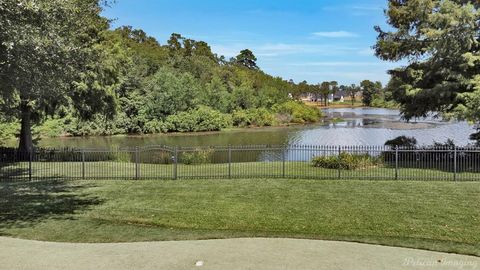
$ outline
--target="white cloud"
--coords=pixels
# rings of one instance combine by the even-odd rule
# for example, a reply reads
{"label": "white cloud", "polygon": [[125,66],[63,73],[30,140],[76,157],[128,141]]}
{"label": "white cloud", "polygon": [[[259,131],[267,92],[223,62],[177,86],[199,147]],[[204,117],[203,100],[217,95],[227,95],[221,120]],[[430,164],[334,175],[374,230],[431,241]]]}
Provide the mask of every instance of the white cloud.
{"label": "white cloud", "polygon": [[377,66],[384,67],[394,67],[398,66],[398,64],[389,62],[365,62],[343,61],[334,61],[332,62],[316,62],[298,63],[289,64],[292,66],[307,66],[328,67],[372,67],[374,66],[379,67]]}
{"label": "white cloud", "polygon": [[219,45],[215,45],[211,44],[211,48],[213,53],[215,53],[219,55],[222,55],[226,57],[232,57],[238,55],[241,50],[238,46],[232,45],[233,46]]}
{"label": "white cloud", "polygon": [[293,44],[281,43],[251,44],[249,43],[237,43],[233,44],[212,44],[211,47],[213,52],[228,57],[236,56],[242,49],[249,48],[258,56],[270,57],[286,55],[304,54],[321,55],[346,55],[354,53],[359,50],[358,48],[339,45],[334,45],[326,44],[321,45],[296,43]]}
{"label": "white cloud", "polygon": [[357,71],[352,71],[348,72],[344,71],[300,71],[295,73],[295,77],[304,78],[311,82],[320,82],[326,80],[335,80],[342,84],[358,83],[361,81],[366,79],[374,81],[382,81],[382,83],[388,82],[389,75],[384,70],[380,70],[376,71],[365,72]]}
{"label": "white cloud", "polygon": [[375,14],[381,14],[385,7],[382,5],[335,5],[333,6],[326,6],[322,8],[324,9],[322,10],[331,12],[332,11],[340,11],[344,12],[346,11],[350,14],[356,16],[365,16]]}
{"label": "white cloud", "polygon": [[332,31],[330,32],[315,32],[311,34],[316,37],[337,38],[345,38],[358,37],[358,34],[352,32],[344,31]]}
{"label": "white cloud", "polygon": [[353,5],[349,7],[354,10],[369,11],[382,11],[383,9],[383,7],[374,5]]}
{"label": "white cloud", "polygon": [[372,48],[367,48],[369,49],[365,49],[358,51],[359,56],[360,55],[367,56],[372,56],[376,53],[375,52]]}

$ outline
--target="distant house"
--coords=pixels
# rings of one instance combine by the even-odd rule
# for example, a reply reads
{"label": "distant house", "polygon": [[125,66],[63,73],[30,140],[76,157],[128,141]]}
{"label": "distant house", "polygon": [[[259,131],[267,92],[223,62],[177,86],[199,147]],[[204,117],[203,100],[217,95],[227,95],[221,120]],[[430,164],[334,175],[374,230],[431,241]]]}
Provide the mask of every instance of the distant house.
{"label": "distant house", "polygon": [[300,99],[303,101],[309,101],[314,102],[321,101],[321,97],[317,96],[316,94],[310,93],[306,93],[301,95],[300,94]]}
{"label": "distant house", "polygon": [[[327,100],[328,102],[332,102],[336,101],[337,102],[341,102],[350,101],[351,99],[349,92],[343,90],[339,90],[334,94],[329,94]],[[303,101],[318,102],[324,102],[323,97],[322,95],[311,93],[307,93],[300,95],[299,99]],[[362,96],[361,90],[360,92],[355,93],[355,97],[356,101],[361,100]]]}
{"label": "distant house", "polygon": [[336,94],[329,94],[328,99],[329,102],[337,101],[342,102],[346,101],[345,100],[345,98],[349,97],[347,92],[342,90],[340,90],[335,93]]}

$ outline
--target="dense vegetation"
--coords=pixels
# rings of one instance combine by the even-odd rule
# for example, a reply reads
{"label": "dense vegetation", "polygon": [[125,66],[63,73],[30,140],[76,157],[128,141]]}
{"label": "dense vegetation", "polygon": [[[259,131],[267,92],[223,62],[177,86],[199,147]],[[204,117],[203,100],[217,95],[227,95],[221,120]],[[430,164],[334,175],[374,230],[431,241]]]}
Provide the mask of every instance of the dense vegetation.
{"label": "dense vegetation", "polygon": [[[228,60],[213,53],[207,43],[186,38],[174,33],[164,46],[143,31],[126,26],[111,31],[107,19],[99,16],[105,1],[94,0],[84,1],[40,1],[18,5],[17,1],[10,0],[0,3],[1,17],[0,71],[1,89],[2,125],[0,137],[8,138],[20,133],[20,147],[28,151],[33,142],[31,132],[45,136],[71,135],[78,136],[92,135],[137,134],[168,132],[212,131],[235,126],[267,126],[292,122],[305,123],[318,121],[321,113],[291,99],[299,91],[296,83],[266,74],[257,66],[255,55],[249,49],[242,50],[237,57]],[[28,62],[29,58],[40,60]]]}
{"label": "dense vegetation", "polygon": [[[386,15],[392,30],[386,32],[377,26],[378,38],[375,48],[377,56],[382,59],[391,61],[408,60],[408,65],[391,71],[392,78],[387,88],[391,90],[394,98],[401,106],[401,111],[406,119],[425,116],[431,113],[440,113],[444,116],[468,120],[479,125],[480,119],[480,2],[476,0],[425,0],[419,1],[389,0]],[[472,134],[471,138],[480,142],[480,133]]]}
{"label": "dense vegetation", "polygon": [[1,116],[7,120],[17,119],[21,120],[20,145],[21,150],[29,150],[33,145],[31,133],[31,124],[39,122],[47,115],[54,115],[62,106],[71,106],[77,109],[79,117],[88,118],[92,112],[102,112],[106,114],[113,111],[113,94],[111,90],[118,84],[117,70],[120,63],[116,48],[110,43],[105,34],[108,28],[108,20],[100,16],[102,8],[98,0],[75,0],[65,1],[55,0],[45,1],[8,0],[0,2],[0,107],[5,114]]}
{"label": "dense vegetation", "polygon": [[234,126],[244,127],[249,126],[268,126],[292,122],[305,123],[319,121],[320,112],[290,99],[289,94],[295,89],[295,84],[267,75],[254,66],[255,62],[250,59],[251,63],[243,58],[255,58],[251,52],[244,57],[245,50],[236,58],[228,61],[213,54],[206,43],[188,39],[173,33],[167,45],[163,46],[140,30],[134,30],[127,26],[108,32],[108,37],[125,58],[118,84],[114,89],[114,109],[116,113],[111,115],[100,113],[95,114],[92,119],[84,120],[73,113],[73,105],[66,105],[56,111],[34,130],[44,136],[55,136],[66,134],[77,136],[94,135],[107,135],[131,133],[142,133],[215,131]]}

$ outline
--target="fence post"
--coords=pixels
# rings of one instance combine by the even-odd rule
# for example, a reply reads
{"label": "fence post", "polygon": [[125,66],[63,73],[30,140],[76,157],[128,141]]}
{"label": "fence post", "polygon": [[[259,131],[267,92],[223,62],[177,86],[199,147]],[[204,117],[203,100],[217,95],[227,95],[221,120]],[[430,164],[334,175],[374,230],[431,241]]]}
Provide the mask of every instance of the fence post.
{"label": "fence post", "polygon": [[139,158],[139,148],[137,145],[135,148],[135,179],[138,180],[140,176]]}
{"label": "fence post", "polygon": [[395,180],[398,180],[398,176],[399,162],[399,149],[398,144],[395,148]]}
{"label": "fence post", "polygon": [[29,181],[32,181],[32,168],[33,152],[33,148],[29,148],[28,155],[29,153]]}
{"label": "fence post", "polygon": [[82,179],[85,180],[85,149],[83,149],[81,150],[82,166]]}
{"label": "fence post", "polygon": [[231,172],[232,152],[231,146],[229,144],[228,149],[228,177],[230,180],[231,176]]}
{"label": "fence post", "polygon": [[178,148],[176,145],[174,148],[174,153],[173,160],[174,164],[173,165],[173,180],[176,180],[177,178],[177,171],[178,155]]}
{"label": "fence post", "polygon": [[454,146],[454,175],[453,177],[455,182],[457,179],[457,148],[458,147]]}
{"label": "fence post", "polygon": [[286,155],[287,149],[285,146],[282,150],[282,178],[285,178],[286,176]]}
{"label": "fence post", "polygon": [[341,163],[341,146],[338,146],[338,179],[341,179],[341,165],[340,167]]}

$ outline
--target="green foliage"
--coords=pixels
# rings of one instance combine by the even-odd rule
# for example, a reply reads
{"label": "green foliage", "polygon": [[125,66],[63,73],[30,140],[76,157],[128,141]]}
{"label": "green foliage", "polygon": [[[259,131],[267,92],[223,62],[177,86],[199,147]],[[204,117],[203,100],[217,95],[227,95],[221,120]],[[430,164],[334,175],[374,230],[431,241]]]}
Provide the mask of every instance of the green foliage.
{"label": "green foliage", "polygon": [[264,107],[269,108],[275,105],[286,101],[290,99],[285,96],[276,86],[266,85],[265,85],[258,91],[257,96],[257,106],[260,107]]}
{"label": "green foliage", "polygon": [[392,148],[397,147],[401,147],[412,148],[416,147],[417,143],[417,140],[413,137],[400,136],[393,139],[386,141],[385,144],[387,146],[391,146]]}
{"label": "green foliage", "polygon": [[187,132],[214,131],[218,131],[224,128],[231,127],[232,125],[232,120],[230,115],[224,114],[207,107],[203,106],[199,108],[185,112],[181,112],[177,114],[167,117],[166,122],[170,131]]}
{"label": "green foliage", "polygon": [[275,125],[276,123],[275,115],[267,109],[263,108],[257,108],[259,109],[238,110],[234,111],[232,117],[233,121],[233,125],[239,127],[245,127],[254,126],[258,127]]}
{"label": "green foliage", "polygon": [[[116,80],[115,68],[104,71],[105,66],[114,66],[105,64],[109,54],[102,45],[108,25],[108,20],[100,16],[103,1],[94,0],[77,1],[73,0],[29,1],[23,0],[8,0],[0,2],[0,81],[0,94],[2,99],[7,101],[10,106],[21,119],[22,123],[19,147],[27,152],[32,146],[31,123],[37,123],[43,119],[42,115],[53,114],[60,105],[68,104],[71,99],[76,99],[75,105],[81,105],[95,109],[104,108],[108,106],[97,106],[101,102],[111,103],[110,99]],[[96,96],[98,98],[82,99],[88,95],[76,95],[78,88],[72,91],[72,85],[81,87],[82,93],[89,92],[89,97]],[[89,89],[85,88],[87,84]]]}
{"label": "green foliage", "polygon": [[205,90],[201,92],[201,103],[212,108],[221,112],[226,113],[230,111],[232,106],[231,101],[231,95],[228,91],[227,87],[221,79],[220,77],[216,76],[212,78],[211,82],[206,85]]}
{"label": "green foliage", "polygon": [[150,117],[163,119],[178,112],[183,112],[192,109],[198,104],[198,99],[199,88],[195,79],[188,73],[179,74],[171,70],[162,67],[148,82],[146,88],[148,95],[146,107],[147,113]]}
{"label": "green foliage", "polygon": [[379,158],[373,157],[367,154],[353,154],[345,152],[341,152],[339,156],[317,156],[312,159],[312,165],[315,167],[331,169],[353,170],[362,169],[366,169],[378,166],[382,163]]}
{"label": "green foliage", "polygon": [[[127,163],[134,162],[133,155],[132,153],[124,152],[109,152],[101,155],[99,156],[101,157],[90,157],[94,160],[99,158],[102,160],[106,161],[110,161],[122,163]],[[78,158],[78,153],[76,155]]]}
{"label": "green foliage", "polygon": [[164,121],[154,119],[145,123],[145,125],[142,131],[146,134],[165,133],[166,133],[170,130],[174,130],[175,128],[169,123],[171,122],[162,122]]}
{"label": "green foliage", "polygon": [[88,64],[79,74],[79,78],[73,83],[72,99],[71,103],[76,110],[78,116],[82,119],[93,119],[98,113],[109,119],[113,119],[117,112],[118,106],[117,94],[121,88],[129,71],[128,70],[133,63],[125,47],[117,37],[110,32],[106,32],[101,42],[94,47],[97,52],[97,59]]}
{"label": "green foliage", "polygon": [[392,100],[388,101],[381,97],[377,96],[375,96],[371,101],[370,107],[383,108],[389,108],[394,109],[398,108],[398,103]]}
{"label": "green foliage", "polygon": [[315,89],[318,94],[322,96],[324,103],[325,106],[327,106],[328,95],[330,94],[330,90],[331,90],[329,82],[322,82],[319,86],[315,87],[317,88]]}
{"label": "green foliage", "polygon": [[5,143],[5,141],[10,139],[15,138],[19,131],[19,124],[15,122],[3,122],[5,123],[0,123],[0,146],[3,146]]}
{"label": "green foliage", "polygon": [[135,72],[142,69],[142,73],[136,75],[147,76],[153,74],[158,70],[158,68],[168,61],[168,49],[161,46],[155,38],[148,36],[142,29],[134,29],[130,26],[123,26],[112,31],[114,35],[118,35],[119,38],[132,54],[132,60],[136,63],[129,68]]}
{"label": "green foliage", "polygon": [[372,106],[372,103],[375,98],[381,95],[382,87],[382,86],[381,82],[373,82],[369,80],[363,80],[360,85],[362,90],[362,101],[365,106]]}
{"label": "green foliage", "polygon": [[288,122],[299,123],[310,123],[317,122],[320,118],[322,116],[321,111],[315,108],[308,106],[301,102],[290,101],[274,106],[273,109],[276,113],[282,116],[287,116],[281,118],[288,119]]}
{"label": "green foliage", "polygon": [[258,100],[252,87],[246,84],[242,84],[241,86],[237,87],[235,87],[232,93],[232,104],[234,108],[241,109],[248,109],[257,107],[257,104]]}
{"label": "green foliage", "polygon": [[480,147],[480,128],[477,128],[477,132],[470,135],[470,139],[476,141],[475,145],[478,147]]}
{"label": "green foliage", "polygon": [[41,125],[34,127],[34,133],[38,134],[42,137],[57,137],[63,135],[65,131],[65,119],[49,118]]}
{"label": "green foliage", "polygon": [[182,152],[180,159],[181,164],[190,165],[206,164],[211,163],[212,157],[214,153],[213,149],[195,149],[191,151],[186,151]]}
{"label": "green foliage", "polygon": [[401,110],[404,117],[408,119],[425,116],[432,112],[437,112],[478,123],[480,122],[479,106],[480,64],[480,44],[479,40],[480,30],[479,18],[480,10],[480,2],[471,0],[460,1],[456,0],[443,0],[405,1],[389,0],[388,10],[386,11],[388,22],[393,30],[384,32],[380,27],[376,27],[378,34],[377,42],[375,46],[376,55],[382,59],[390,61],[408,60],[408,64],[403,67],[390,71],[392,77],[390,83],[394,99],[401,104]]}
{"label": "green foliage", "polygon": [[250,69],[258,69],[258,67],[256,63],[257,59],[251,50],[247,49],[245,49],[240,52],[240,53],[236,58],[236,63]]}
{"label": "green foliage", "polygon": [[93,135],[97,136],[125,134],[126,130],[122,128],[123,123],[118,119],[112,120],[107,117],[101,115],[97,115],[93,120],[87,121],[75,118],[71,119],[70,123],[65,125],[65,132],[73,136],[89,136]]}
{"label": "green foliage", "polygon": [[[232,115],[235,110],[238,117],[245,110],[243,119],[237,122],[242,126],[263,126],[276,124],[274,113],[266,109],[287,102],[292,97],[298,97],[301,92],[295,82],[268,75],[258,68],[255,55],[248,49],[241,51],[237,58],[227,62],[223,56],[214,55],[207,43],[186,38],[179,34],[172,34],[166,45],[162,45],[154,38],[149,36],[142,30],[126,26],[108,31],[108,20],[99,15],[102,8],[98,0],[74,1],[47,0],[48,4],[16,5],[14,0],[0,2],[0,18],[1,26],[0,62],[13,61],[6,66],[2,65],[0,71],[1,89],[0,106],[9,117],[8,121],[21,121],[36,124],[35,131],[41,137],[68,135],[78,136],[155,133],[175,131],[199,131],[216,130],[232,126]],[[296,105],[284,120],[300,122],[310,122],[308,113]],[[21,85],[10,78],[24,78]],[[48,35],[44,35],[39,29],[48,29]],[[13,137],[12,133],[4,132],[6,137]],[[34,76],[34,81],[27,80],[30,75]],[[79,20],[77,16],[82,16],[86,21]],[[11,46],[12,42],[23,46]],[[24,130],[31,130],[27,124]]]}
{"label": "green foliage", "polygon": [[140,159],[143,164],[169,164],[173,163],[173,157],[171,153],[172,152],[164,151],[140,151],[139,156]]}
{"label": "green foliage", "polygon": [[369,101],[369,106],[374,107],[383,108],[387,108],[398,109],[399,105],[393,98],[393,91],[395,86],[390,83],[384,88],[382,88],[382,84],[379,82],[374,83],[370,81],[366,80],[361,83],[365,83],[361,86],[364,88],[363,97],[363,102],[365,106]]}

